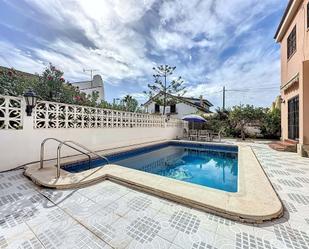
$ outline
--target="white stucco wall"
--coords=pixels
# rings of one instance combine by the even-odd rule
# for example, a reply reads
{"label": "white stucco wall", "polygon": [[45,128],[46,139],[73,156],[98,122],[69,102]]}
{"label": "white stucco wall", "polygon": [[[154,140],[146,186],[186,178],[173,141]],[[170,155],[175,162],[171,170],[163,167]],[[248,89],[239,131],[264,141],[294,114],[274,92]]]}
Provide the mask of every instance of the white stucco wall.
{"label": "white stucco wall", "polygon": [[[172,117],[181,119],[184,116],[190,114],[194,114],[198,112],[198,109],[184,103],[177,103],[176,106],[176,112],[177,114],[172,115]],[[155,113],[155,102],[151,102],[148,106],[147,109],[148,113],[152,113],[151,114]],[[166,114],[169,114],[170,112],[170,106],[166,106]],[[162,115],[163,111],[163,106],[160,106],[160,112]]]}
{"label": "white stucco wall", "polygon": [[99,94],[99,97],[97,102],[99,103],[102,101],[100,100],[105,100],[104,84],[101,76],[99,75],[94,75],[92,81],[89,81],[70,83],[74,86],[79,87],[80,91],[91,95],[93,91],[94,93],[96,90]]}
{"label": "white stucco wall", "polygon": [[[24,125],[22,130],[0,130],[0,171],[7,170],[30,162],[39,160],[40,152],[40,145],[43,140],[48,137],[53,137],[62,140],[72,140],[82,144],[92,150],[99,150],[153,141],[157,141],[165,139],[172,139],[182,135],[183,129],[174,127],[158,128],[113,128],[67,129],[33,129],[32,117],[28,117],[24,116]],[[57,145],[56,142],[50,141],[46,143],[45,158],[55,158]],[[63,149],[63,155],[73,155],[77,152],[70,149]]]}

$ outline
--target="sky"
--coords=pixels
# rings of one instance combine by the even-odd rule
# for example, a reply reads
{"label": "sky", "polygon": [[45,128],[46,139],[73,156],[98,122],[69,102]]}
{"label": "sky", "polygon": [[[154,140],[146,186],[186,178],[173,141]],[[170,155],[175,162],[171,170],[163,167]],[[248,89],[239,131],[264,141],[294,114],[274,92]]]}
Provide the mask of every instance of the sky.
{"label": "sky", "polygon": [[153,82],[153,67],[162,64],[166,64],[177,67],[172,77],[182,76],[185,82],[188,97],[197,97],[201,95],[213,103],[214,107],[222,106],[222,87],[226,87],[226,105],[250,104],[268,107],[279,93],[280,77],[280,48],[273,38],[276,30],[287,4],[287,0],[150,0],[0,0],[0,65],[32,73],[41,73],[50,62],[65,72],[64,77],[71,82],[88,80],[91,76],[82,69],[93,69],[103,77],[106,99],[111,102],[114,98],[120,98],[127,94],[134,96],[141,104],[147,99],[143,93],[147,88],[147,84]]}

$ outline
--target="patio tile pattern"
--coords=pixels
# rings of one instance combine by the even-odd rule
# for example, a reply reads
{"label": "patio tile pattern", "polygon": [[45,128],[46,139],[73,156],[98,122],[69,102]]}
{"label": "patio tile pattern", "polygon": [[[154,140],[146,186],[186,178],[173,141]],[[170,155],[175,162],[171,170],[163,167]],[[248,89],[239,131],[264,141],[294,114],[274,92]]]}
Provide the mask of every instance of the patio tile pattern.
{"label": "patio tile pattern", "polygon": [[24,177],[22,170],[0,173],[0,249],[11,248],[37,249],[42,248],[115,248],[179,249],[252,248],[258,249],[267,248],[271,249],[282,248],[304,249],[309,248],[309,160],[292,153],[277,152],[271,149],[267,145],[255,143],[251,146],[268,177],[283,203],[285,210],[283,217],[274,221],[255,225],[243,224],[210,214],[183,206],[173,202],[137,191],[109,181],[105,181],[85,188],[70,190],[55,190],[40,188]]}

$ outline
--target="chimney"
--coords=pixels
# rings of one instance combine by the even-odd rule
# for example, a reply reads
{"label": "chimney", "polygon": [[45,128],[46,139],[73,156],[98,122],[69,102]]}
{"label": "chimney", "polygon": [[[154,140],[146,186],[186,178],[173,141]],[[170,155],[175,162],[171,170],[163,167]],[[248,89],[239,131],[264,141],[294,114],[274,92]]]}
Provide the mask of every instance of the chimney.
{"label": "chimney", "polygon": [[200,106],[203,107],[204,106],[203,99],[203,95],[200,95]]}

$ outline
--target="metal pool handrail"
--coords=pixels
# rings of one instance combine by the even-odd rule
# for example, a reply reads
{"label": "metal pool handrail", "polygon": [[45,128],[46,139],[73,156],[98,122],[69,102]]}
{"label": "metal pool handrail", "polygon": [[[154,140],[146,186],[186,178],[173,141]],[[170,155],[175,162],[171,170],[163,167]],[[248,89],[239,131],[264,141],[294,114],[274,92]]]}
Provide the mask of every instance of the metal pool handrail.
{"label": "metal pool handrail", "polygon": [[[44,161],[45,143],[50,140],[53,140],[59,143],[57,151],[57,178],[61,177],[60,176],[60,159],[61,161],[60,153],[61,155],[60,150],[62,146],[62,145],[66,145],[66,146],[83,154],[87,156],[90,164],[92,159],[88,152],[87,153],[75,147],[77,146],[97,156],[98,157],[100,157],[107,161],[107,163],[109,163],[108,159],[105,157],[98,154],[84,146],[76,142],[72,141],[62,141],[58,139],[54,138],[47,138],[43,140],[41,144],[40,157],[40,169],[44,168],[43,167]],[[75,146],[70,145],[69,143],[71,143],[75,145]]]}
{"label": "metal pool handrail", "polygon": [[[40,157],[40,169],[44,168],[43,167],[44,157],[45,147],[45,143],[50,140],[53,140],[61,144],[63,141],[60,140],[55,138],[47,138],[43,140],[41,144]],[[72,146],[67,146],[79,152],[88,156],[89,160],[91,160],[91,156],[86,153]]]}
{"label": "metal pool handrail", "polygon": [[[58,145],[57,152],[57,178],[61,177],[60,176],[60,168],[61,150],[62,146],[65,145],[76,150],[81,151],[76,148],[68,144],[70,143],[75,145],[89,152],[90,153],[94,154],[94,155],[103,159],[108,163],[109,163],[108,159],[105,157],[100,155],[86,147],[74,141],[70,140],[65,140],[67,141],[63,141]],[[91,158],[88,153],[82,152],[84,154],[88,155],[90,158],[91,161]]]}
{"label": "metal pool handrail", "polygon": [[[44,153],[45,143],[50,140],[53,140],[59,143],[60,144],[64,142],[60,140],[55,138],[47,138],[43,140],[41,144],[40,159],[40,169],[44,168],[43,167],[44,157]],[[91,158],[91,156],[83,151],[78,149],[73,146],[69,145],[66,145],[69,147],[87,156],[90,164]],[[60,164],[60,158],[57,157],[57,165]],[[57,171],[57,175],[58,179],[60,175],[60,169],[58,173],[58,168]]]}

